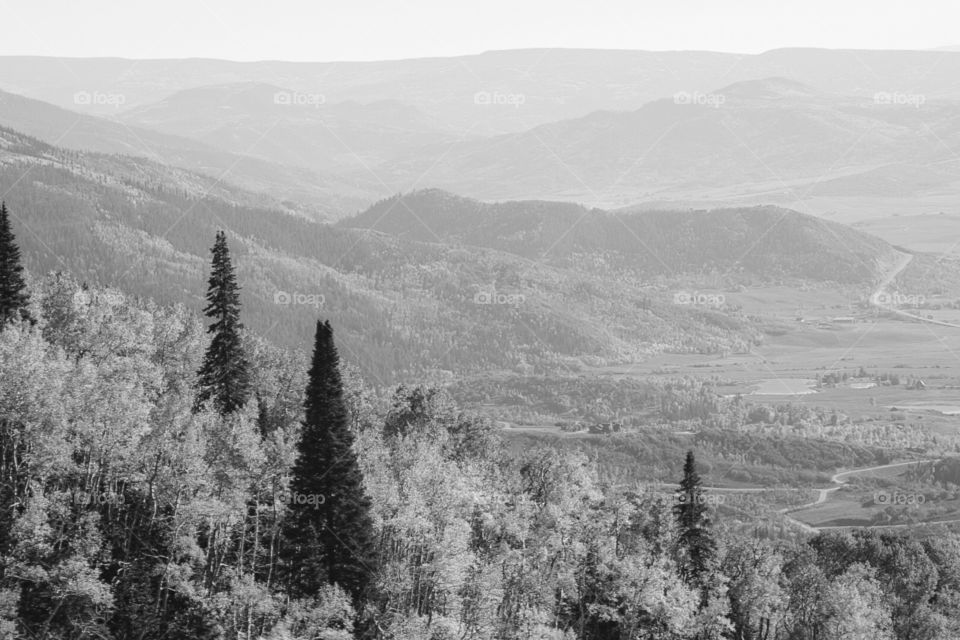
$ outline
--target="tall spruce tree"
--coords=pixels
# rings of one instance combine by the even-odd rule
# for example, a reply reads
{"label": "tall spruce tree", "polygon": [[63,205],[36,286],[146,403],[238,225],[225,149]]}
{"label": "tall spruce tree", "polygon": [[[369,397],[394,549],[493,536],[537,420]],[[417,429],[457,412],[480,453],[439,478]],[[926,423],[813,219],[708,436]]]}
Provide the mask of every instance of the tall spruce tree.
{"label": "tall spruce tree", "polygon": [[290,488],[290,513],[285,526],[285,555],[289,586],[293,594],[303,597],[315,596],[324,584],[336,583],[358,602],[365,592],[373,572],[374,548],[370,501],[364,490],[362,475],[353,446],[354,437],[349,428],[348,412],[344,401],[338,354],[329,322],[318,322],[313,355],[305,397],[305,416]]}
{"label": "tall spruce tree", "polygon": [[212,266],[206,299],[208,303],[203,312],[214,321],[207,329],[213,336],[198,374],[198,389],[194,410],[198,411],[204,403],[211,401],[216,411],[221,415],[227,415],[243,407],[249,397],[251,388],[249,364],[243,349],[241,333],[243,326],[239,318],[240,307],[239,289],[227,246],[225,232],[218,231],[212,253]]}
{"label": "tall spruce tree", "polygon": [[716,543],[712,533],[707,503],[704,498],[701,479],[697,471],[693,451],[688,451],[684,466],[684,474],[676,494],[676,503],[672,509],[678,525],[678,541],[682,556],[680,560],[680,568],[683,579],[692,586],[702,587],[716,553]]}
{"label": "tall spruce tree", "polygon": [[29,300],[29,296],[22,274],[22,266],[20,262],[20,252],[11,228],[7,206],[4,201],[0,206],[0,327],[14,320],[30,318],[27,307]]}

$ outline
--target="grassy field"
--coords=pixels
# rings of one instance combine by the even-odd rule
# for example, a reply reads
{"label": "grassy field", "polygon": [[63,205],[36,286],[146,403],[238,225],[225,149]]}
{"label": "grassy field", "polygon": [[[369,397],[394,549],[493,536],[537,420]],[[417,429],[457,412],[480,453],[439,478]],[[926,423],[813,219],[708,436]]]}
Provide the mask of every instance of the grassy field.
{"label": "grassy field", "polygon": [[[780,379],[811,379],[829,372],[842,371],[854,375],[861,367],[871,374],[895,374],[902,380],[900,385],[859,388],[849,385],[818,389],[817,393],[806,395],[765,395],[752,398],[771,403],[790,402],[834,409],[853,418],[890,419],[890,407],[910,406],[898,420],[921,421],[936,433],[956,433],[956,420],[920,405],[960,405],[960,329],[898,319],[880,317],[850,324],[833,324],[829,329],[818,326],[820,322],[840,316],[852,315],[849,303],[859,295],[851,291],[820,290],[800,291],[786,287],[765,287],[738,293],[724,293],[729,303],[742,305],[744,312],[777,320],[782,330],[767,336],[764,344],[750,352],[725,355],[666,354],[653,357],[641,363],[589,369],[588,374],[639,378],[681,376],[714,377],[728,383],[717,388],[723,394],[751,394],[759,384]],[[942,320],[960,322],[960,310],[921,311]],[[926,391],[907,390],[905,381],[918,378],[924,380]]]}
{"label": "grassy field", "polygon": [[[888,423],[938,436],[960,436],[960,418],[947,413],[954,408],[960,409],[960,329],[889,317],[871,317],[854,305],[869,292],[825,288],[802,290],[779,286],[724,293],[728,303],[741,307],[744,313],[761,317],[772,327],[763,344],[748,352],[719,355],[693,354],[662,354],[637,363],[583,369],[580,374],[587,377],[665,381],[681,377],[713,380],[715,391],[725,395],[742,394],[750,403],[803,405],[838,413],[851,430],[870,423],[881,428]],[[826,494],[825,502],[795,513],[791,516],[814,527],[912,523],[960,518],[960,496],[931,485],[912,486],[901,467],[849,476],[843,486]],[[816,501],[820,490],[835,487],[828,476],[840,470],[811,473],[794,485],[783,485],[779,492],[755,491],[760,485],[724,473],[731,464],[705,455],[703,476],[706,485],[726,488],[715,493],[716,508],[736,513],[770,513]],[[555,440],[580,449],[593,458],[601,451],[616,467],[629,468],[630,459],[645,459],[649,469],[631,476],[668,481],[675,475],[648,452],[611,452],[609,436],[562,432],[546,418],[535,425],[504,424],[505,432],[518,439]],[[753,394],[759,387],[782,381],[794,381],[784,387],[802,391],[804,385],[797,382],[836,372],[855,375],[862,368],[869,375],[898,375],[901,384],[875,383],[868,377],[820,387],[810,394]],[[652,447],[669,455],[693,445],[695,435],[665,430],[657,438],[670,445]],[[876,500],[877,491],[895,495],[920,492],[926,497],[922,505],[893,505]],[[951,448],[917,455],[890,442],[890,460],[905,460],[911,455],[938,457],[955,453]],[[852,323],[834,323],[827,329],[821,324],[837,316],[861,316],[863,320]],[[960,322],[960,311],[930,312],[939,319]],[[925,389],[909,389],[906,382],[923,379]],[[780,469],[778,473],[785,478],[796,470]],[[752,468],[762,475],[762,466]]]}

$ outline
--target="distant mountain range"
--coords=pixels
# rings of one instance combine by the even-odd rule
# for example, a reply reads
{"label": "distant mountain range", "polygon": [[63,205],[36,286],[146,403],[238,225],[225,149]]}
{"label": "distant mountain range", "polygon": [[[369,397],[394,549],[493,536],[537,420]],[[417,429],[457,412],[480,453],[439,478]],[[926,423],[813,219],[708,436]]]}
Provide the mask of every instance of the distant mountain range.
{"label": "distant mountain range", "polygon": [[[273,61],[243,62],[203,59],[161,60],[128,60],[116,58],[71,59],[34,57],[0,57],[0,88],[68,107],[106,114],[161,101],[182,90],[204,86],[249,82],[265,83],[308,94],[322,94],[328,104],[353,100],[364,103],[393,99],[422,110],[439,123],[478,135],[522,131],[547,122],[580,117],[598,110],[634,110],[653,100],[672,96],[678,92],[711,92],[736,82],[773,77],[787,77],[826,92],[871,98],[875,92],[919,93],[933,99],[960,99],[960,89],[955,80],[960,74],[960,54],[948,51],[880,51],[805,49],[778,49],[755,55],[691,51],[660,52],[615,50],[545,49],[494,51],[468,56],[391,61],[307,63]],[[76,105],[76,93],[123,96],[121,105],[106,99]],[[523,97],[522,105],[514,106],[509,97]]]}
{"label": "distant mountain range", "polygon": [[389,194],[433,187],[488,201],[537,199],[582,202],[607,209],[643,205],[671,208],[775,204],[850,222],[893,215],[960,212],[960,90],[948,74],[960,71],[960,53],[794,50],[747,56],[703,52],[559,51],[506,51],[459,58],[334,65],[298,63],[231,63],[211,60],[145,61],[6,58],[0,68],[0,87],[56,102],[60,107],[10,93],[0,93],[0,123],[60,146],[142,156],[208,175],[272,197],[319,220],[344,219]]}
{"label": "distant mountain range", "polygon": [[364,63],[242,63],[211,60],[158,60],[2,58],[0,92],[0,123],[62,147],[137,155],[206,175],[270,197],[317,220],[342,220],[391,194],[435,187],[487,201],[536,199],[585,203],[602,208],[703,208],[774,204],[849,223],[904,214],[960,213],[960,86],[953,81],[960,69],[960,53],[929,51],[842,51],[783,49],[752,56],[714,53],[577,50],[499,51],[464,57]]}
{"label": "distant mountain range", "polygon": [[413,151],[401,160],[383,165],[377,172],[400,191],[416,184],[435,186],[487,200],[530,198],[582,201],[610,207],[644,200],[755,201],[793,203],[821,195],[865,198],[881,195],[913,196],[936,191],[960,195],[960,157],[953,150],[960,148],[960,102],[936,102],[914,94],[882,94],[869,99],[824,93],[789,79],[770,78],[732,84],[711,93],[688,93],[649,103],[634,111],[600,111],[581,118],[543,125],[525,132]]}
{"label": "distant mountain range", "polygon": [[[27,266],[33,274],[62,269],[127,292],[201,309],[209,247],[216,229],[227,229],[244,284],[245,320],[251,329],[280,343],[298,345],[308,338],[317,314],[336,321],[347,357],[384,383],[440,371],[572,372],[585,364],[633,362],[655,352],[740,352],[761,341],[771,325],[726,306],[677,304],[677,294],[697,288],[719,293],[757,285],[836,286],[866,296],[902,255],[885,241],[802,210],[862,223],[900,245],[903,226],[883,223],[897,214],[925,213],[922,240],[939,239],[960,211],[960,92],[952,79],[960,69],[960,55],[951,53],[782,50],[759,55],[548,50],[495,52],[472,57],[374,63],[312,64],[4,58],[0,68],[0,154],[0,188],[14,215]],[[960,279],[954,262],[918,254],[903,274],[912,291],[952,292]]]}

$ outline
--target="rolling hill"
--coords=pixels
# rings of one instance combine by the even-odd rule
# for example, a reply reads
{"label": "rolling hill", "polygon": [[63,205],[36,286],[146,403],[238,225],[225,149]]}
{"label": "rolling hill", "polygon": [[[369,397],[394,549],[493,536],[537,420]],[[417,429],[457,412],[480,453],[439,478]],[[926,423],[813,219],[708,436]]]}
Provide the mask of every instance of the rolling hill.
{"label": "rolling hill", "polygon": [[204,190],[202,175],[170,176],[171,169],[147,160],[59,149],[9,129],[0,129],[0,192],[4,192],[27,269],[36,277],[51,271],[68,271],[79,279],[167,303],[182,303],[197,311],[202,310],[210,248],[216,229],[226,229],[243,288],[244,322],[252,330],[279,344],[301,346],[308,340],[317,315],[335,322],[343,355],[381,385],[440,369],[446,375],[490,371],[572,372],[587,364],[630,362],[663,351],[704,352],[741,351],[763,339],[759,325],[735,312],[675,304],[669,292],[643,281],[611,278],[609,272],[585,272],[561,265],[541,264],[499,249],[420,241],[379,232],[318,223],[292,213],[257,205],[254,195]]}
{"label": "rolling hill", "polygon": [[380,185],[361,178],[347,180],[328,174],[322,174],[300,166],[272,163],[242,152],[235,153],[216,148],[200,141],[129,125],[118,121],[74,112],[47,103],[0,91],[0,126],[6,126],[54,145],[70,149],[141,157],[212,176],[217,182],[234,183],[248,190],[268,194],[288,208],[297,209],[307,215],[320,219],[334,219],[369,204],[376,196]]}
{"label": "rolling hill", "polygon": [[391,100],[362,104],[355,101],[333,104],[327,103],[322,95],[300,93],[273,85],[258,83],[241,83],[221,86],[207,86],[181,91],[159,102],[134,108],[117,114],[117,119],[129,125],[195,139],[224,150],[258,157],[281,164],[307,167],[324,172],[348,169],[361,169],[390,160],[411,149],[426,145],[453,142],[456,138],[417,108]]}
{"label": "rolling hill", "polygon": [[588,271],[613,273],[625,271],[647,280],[715,277],[725,286],[786,280],[872,285],[895,256],[894,248],[878,238],[835,223],[774,206],[694,211],[653,210],[634,213],[613,213],[572,204],[537,201],[486,203],[433,189],[387,198],[359,215],[339,222],[338,227],[371,229],[425,242],[454,243],[508,252],[537,262]]}
{"label": "rolling hill", "polygon": [[381,178],[400,192],[415,184],[429,185],[482,199],[547,199],[590,202],[598,206],[616,207],[644,200],[679,200],[795,203],[809,196],[826,195],[866,198],[889,192],[895,195],[950,194],[960,203],[957,156],[951,151],[960,144],[960,102],[928,100],[924,95],[888,93],[868,98],[827,93],[786,78],[768,78],[732,84],[709,93],[683,92],[673,98],[653,101],[634,111],[599,111],[580,118],[542,125],[524,132],[422,149],[376,169]]}

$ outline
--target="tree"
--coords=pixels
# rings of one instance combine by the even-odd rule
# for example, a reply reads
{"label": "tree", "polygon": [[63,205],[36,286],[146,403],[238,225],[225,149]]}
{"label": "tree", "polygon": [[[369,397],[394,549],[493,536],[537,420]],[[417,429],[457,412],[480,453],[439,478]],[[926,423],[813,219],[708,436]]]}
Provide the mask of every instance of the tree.
{"label": "tree", "polygon": [[783,560],[770,543],[754,538],[732,540],[723,559],[723,572],[730,580],[728,594],[730,605],[730,618],[735,631],[735,637],[741,640],[771,640],[778,637],[778,629],[781,624],[786,603],[786,596],[781,586]]}
{"label": "tree", "polygon": [[0,326],[5,325],[13,320],[20,319],[26,320],[30,318],[27,307],[29,300],[29,296],[22,275],[23,270],[20,261],[20,252],[11,229],[8,211],[5,202],[0,204]]}
{"label": "tree", "polygon": [[198,411],[208,401],[212,401],[215,409],[222,416],[235,412],[244,406],[250,394],[251,385],[248,361],[244,352],[241,335],[243,326],[239,318],[239,289],[231,262],[224,232],[218,231],[212,253],[212,267],[206,299],[208,304],[203,313],[215,321],[208,327],[208,333],[214,334],[198,374],[198,390],[194,410]]}
{"label": "tree", "polygon": [[704,498],[700,477],[696,471],[693,451],[688,451],[684,467],[684,475],[676,494],[677,503],[673,506],[673,512],[678,524],[678,540],[681,556],[679,563],[682,577],[688,584],[703,587],[716,552],[716,544],[711,529],[708,507]]}
{"label": "tree", "polygon": [[867,565],[855,563],[828,585],[824,597],[823,625],[829,637],[839,640],[892,640],[895,636],[890,612],[874,570]]}
{"label": "tree", "polygon": [[286,555],[290,590],[299,597],[314,597],[327,584],[338,584],[358,602],[365,591],[374,570],[373,527],[370,513],[371,503],[364,489],[363,478],[353,446],[354,436],[349,427],[349,417],[344,399],[338,356],[329,322],[317,322],[313,356],[305,396],[305,415],[290,487],[290,514],[285,527]]}

